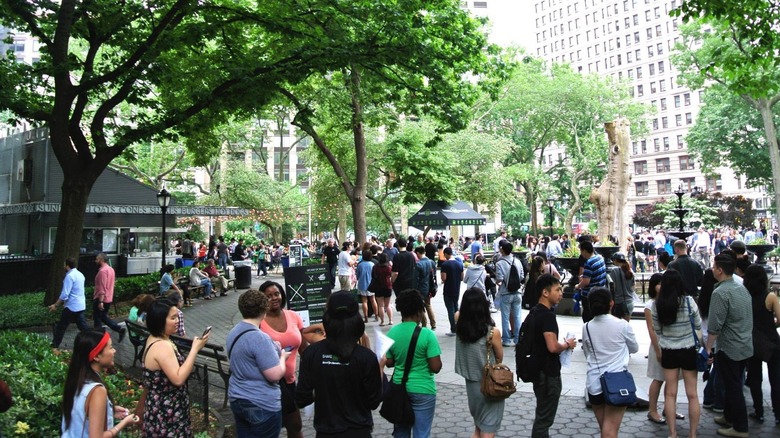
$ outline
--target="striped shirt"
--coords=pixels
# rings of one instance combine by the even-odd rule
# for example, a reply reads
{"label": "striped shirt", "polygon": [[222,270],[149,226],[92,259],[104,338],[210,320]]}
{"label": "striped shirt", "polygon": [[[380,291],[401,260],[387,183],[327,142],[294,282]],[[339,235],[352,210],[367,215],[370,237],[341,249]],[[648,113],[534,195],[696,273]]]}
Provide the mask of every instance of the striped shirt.
{"label": "striped shirt", "polygon": [[694,333],[690,320],[693,317],[695,329],[698,336],[702,328],[702,322],[698,307],[693,299],[689,296],[684,296],[678,307],[675,322],[669,325],[661,325],[656,307],[657,301],[653,302],[652,314],[652,318],[654,330],[658,338],[659,345],[662,349],[671,350],[686,349],[695,347]]}
{"label": "striped shirt", "polygon": [[716,343],[717,350],[722,351],[732,360],[739,361],[753,357],[752,333],[753,329],[752,304],[751,296],[745,287],[735,282],[733,278],[729,278],[720,282],[716,285],[711,299],[708,322],[708,333],[718,336]]}
{"label": "striped shirt", "polygon": [[585,262],[583,273],[583,277],[590,278],[589,286],[583,287],[582,295],[587,295],[592,288],[597,287],[604,287],[607,283],[607,276],[605,264],[602,255],[594,254]]}

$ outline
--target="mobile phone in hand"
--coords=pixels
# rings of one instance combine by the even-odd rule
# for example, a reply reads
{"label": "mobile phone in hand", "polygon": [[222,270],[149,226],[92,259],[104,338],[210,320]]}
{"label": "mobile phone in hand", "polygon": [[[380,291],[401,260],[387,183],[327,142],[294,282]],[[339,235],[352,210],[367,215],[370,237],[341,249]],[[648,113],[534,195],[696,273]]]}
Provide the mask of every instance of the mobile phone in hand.
{"label": "mobile phone in hand", "polygon": [[210,332],[212,330],[212,326],[208,326],[204,331],[202,335],[201,334],[201,338],[205,338]]}
{"label": "mobile phone in hand", "polygon": [[292,346],[288,346],[284,348],[284,352],[285,351],[289,352],[293,350],[295,348]]}

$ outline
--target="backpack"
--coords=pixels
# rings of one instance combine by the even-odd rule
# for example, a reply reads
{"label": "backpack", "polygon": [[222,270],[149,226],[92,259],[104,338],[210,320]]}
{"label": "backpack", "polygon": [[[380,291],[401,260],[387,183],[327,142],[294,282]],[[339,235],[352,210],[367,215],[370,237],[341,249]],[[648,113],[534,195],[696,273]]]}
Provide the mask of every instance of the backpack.
{"label": "backpack", "polygon": [[508,278],[506,279],[507,283],[507,291],[511,292],[515,292],[519,291],[522,286],[522,279],[519,272],[515,262],[510,264],[510,268]]}
{"label": "backpack", "polygon": [[521,326],[519,333],[519,339],[516,348],[516,371],[519,380],[528,383],[534,382],[538,379],[541,369],[541,359],[533,354],[533,348],[536,328],[534,312],[533,309],[527,316]]}

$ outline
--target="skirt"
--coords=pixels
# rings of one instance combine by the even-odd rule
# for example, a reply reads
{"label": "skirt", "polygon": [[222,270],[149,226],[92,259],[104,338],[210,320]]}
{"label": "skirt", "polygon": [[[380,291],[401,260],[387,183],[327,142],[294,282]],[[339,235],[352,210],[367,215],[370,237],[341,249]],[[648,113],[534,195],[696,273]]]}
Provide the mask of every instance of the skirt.
{"label": "skirt", "polygon": [[477,381],[466,380],[466,388],[469,410],[474,420],[474,424],[483,432],[488,433],[496,433],[500,428],[503,417],[505,404],[505,400],[495,401],[488,401],[481,392],[481,382]]}

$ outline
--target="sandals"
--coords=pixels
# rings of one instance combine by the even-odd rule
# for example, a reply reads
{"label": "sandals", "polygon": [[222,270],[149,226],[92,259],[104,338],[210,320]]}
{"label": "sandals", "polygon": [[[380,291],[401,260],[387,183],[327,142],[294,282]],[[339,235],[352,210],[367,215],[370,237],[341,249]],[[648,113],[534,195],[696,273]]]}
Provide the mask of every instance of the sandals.
{"label": "sandals", "polygon": [[666,424],[666,422],[665,418],[659,416],[659,418],[654,418],[648,411],[647,418],[648,420],[654,423],[659,424]]}

